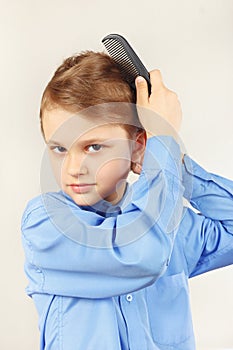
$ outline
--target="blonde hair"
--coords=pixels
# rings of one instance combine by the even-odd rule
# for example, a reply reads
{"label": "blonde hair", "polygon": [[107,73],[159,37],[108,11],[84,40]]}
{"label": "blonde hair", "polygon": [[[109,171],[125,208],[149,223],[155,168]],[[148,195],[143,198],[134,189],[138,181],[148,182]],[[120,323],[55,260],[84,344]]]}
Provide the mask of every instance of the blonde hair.
{"label": "blonde hair", "polygon": [[[67,58],[57,69],[46,87],[42,96],[40,111],[40,119],[42,134],[43,132],[43,111],[61,107],[60,108],[76,113],[89,107],[103,104],[123,102],[127,105],[131,105],[131,113],[127,113],[123,113],[122,118],[118,118],[117,123],[126,129],[131,134],[133,130],[141,131],[144,130],[138,118],[135,105],[135,95],[129,85],[124,79],[118,65],[114,62],[110,56],[104,53],[89,51]],[[126,118],[126,114],[128,115],[128,124]],[[110,118],[114,122],[114,116]]]}

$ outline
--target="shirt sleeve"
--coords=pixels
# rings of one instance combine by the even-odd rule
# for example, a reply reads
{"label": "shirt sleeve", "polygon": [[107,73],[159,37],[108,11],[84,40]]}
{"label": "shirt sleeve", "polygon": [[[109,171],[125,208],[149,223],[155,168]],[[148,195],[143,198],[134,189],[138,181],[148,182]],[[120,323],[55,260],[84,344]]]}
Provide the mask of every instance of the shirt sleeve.
{"label": "shirt sleeve", "polygon": [[184,216],[179,229],[183,230],[184,243],[184,251],[187,261],[190,277],[218,268],[233,264],[233,181],[212,173],[209,173],[194,161],[186,154],[182,168],[183,184],[185,188],[184,196],[197,211],[197,213],[188,207],[184,211]]}
{"label": "shirt sleeve", "polygon": [[40,196],[30,202],[24,213],[22,221],[22,239],[26,257],[25,266],[25,271],[29,281],[27,289],[27,294],[43,293],[86,298],[103,298],[122,294],[140,289],[154,282],[165,270],[172,252],[173,242],[182,216],[183,204],[183,192],[180,148],[173,138],[166,136],[159,136],[148,140],[143,164],[143,168],[138,180],[132,185],[132,197],[126,199],[118,216],[105,218],[93,212],[81,210],[74,202],[68,205],[58,195],[48,194]]}

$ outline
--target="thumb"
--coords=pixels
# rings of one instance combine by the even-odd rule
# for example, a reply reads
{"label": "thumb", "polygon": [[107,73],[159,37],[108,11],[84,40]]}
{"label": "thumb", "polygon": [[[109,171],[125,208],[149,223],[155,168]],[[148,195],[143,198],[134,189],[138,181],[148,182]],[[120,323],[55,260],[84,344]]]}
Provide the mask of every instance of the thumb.
{"label": "thumb", "polygon": [[139,76],[138,76],[135,81],[136,89],[136,101],[137,105],[144,106],[145,106],[148,104],[149,98],[148,87],[147,82],[143,77]]}

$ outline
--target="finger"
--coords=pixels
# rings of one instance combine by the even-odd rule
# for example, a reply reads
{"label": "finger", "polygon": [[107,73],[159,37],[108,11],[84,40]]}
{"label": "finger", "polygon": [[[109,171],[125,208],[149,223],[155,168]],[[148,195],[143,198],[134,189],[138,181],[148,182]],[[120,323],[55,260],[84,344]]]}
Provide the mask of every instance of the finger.
{"label": "finger", "polygon": [[150,77],[152,88],[155,92],[160,90],[161,88],[165,88],[165,86],[163,82],[162,75],[160,71],[161,70],[155,69],[150,72]]}
{"label": "finger", "polygon": [[143,106],[147,106],[148,102],[148,87],[147,82],[143,77],[139,76],[138,76],[135,81],[136,89],[136,99],[137,105]]}

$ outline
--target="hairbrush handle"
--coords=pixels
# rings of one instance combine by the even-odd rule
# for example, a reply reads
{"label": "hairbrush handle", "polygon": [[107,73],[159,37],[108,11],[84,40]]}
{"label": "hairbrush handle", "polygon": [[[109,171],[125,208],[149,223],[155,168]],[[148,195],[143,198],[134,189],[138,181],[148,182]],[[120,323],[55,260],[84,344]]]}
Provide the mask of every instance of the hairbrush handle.
{"label": "hairbrush handle", "polygon": [[118,34],[109,34],[102,39],[102,42],[106,48],[109,54],[118,65],[125,79],[135,91],[136,89],[135,84],[135,80],[137,76],[142,76],[147,80],[149,96],[151,92],[151,86],[150,77],[149,73],[138,56],[130,45],[124,37]]}

